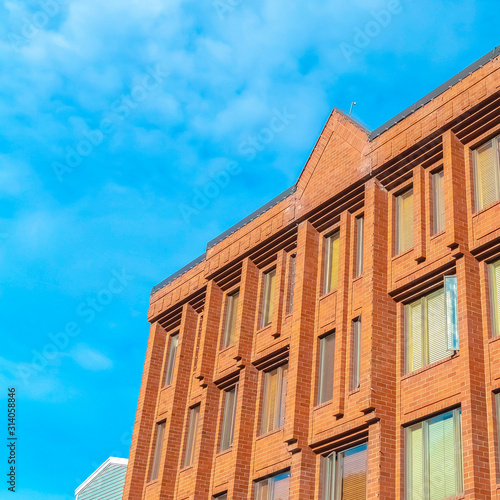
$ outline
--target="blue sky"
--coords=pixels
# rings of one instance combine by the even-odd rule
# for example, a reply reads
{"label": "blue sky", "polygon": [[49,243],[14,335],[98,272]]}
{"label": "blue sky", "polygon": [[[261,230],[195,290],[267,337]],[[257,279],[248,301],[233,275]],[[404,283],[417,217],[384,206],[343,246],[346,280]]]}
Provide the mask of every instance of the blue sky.
{"label": "blue sky", "polygon": [[110,455],[127,457],[148,337],[147,311],[150,288],[204,251],[205,243],[294,183],[334,105],[348,111],[351,101],[357,102],[353,115],[372,130],[499,44],[496,1],[370,0],[296,2],[281,0],[140,1],[136,0],[49,0],[21,2],[11,0],[0,3],[0,322],[3,349],[0,353],[0,406],[6,408],[6,387],[16,386],[18,402],[18,500],[65,500],[73,497],[74,488]]}

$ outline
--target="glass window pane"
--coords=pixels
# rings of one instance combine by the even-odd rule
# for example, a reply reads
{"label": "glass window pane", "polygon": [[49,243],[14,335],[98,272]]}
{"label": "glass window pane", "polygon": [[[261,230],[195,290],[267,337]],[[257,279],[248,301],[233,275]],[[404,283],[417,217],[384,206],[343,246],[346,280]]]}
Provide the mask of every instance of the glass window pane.
{"label": "glass window pane", "polygon": [[490,289],[491,303],[493,322],[493,335],[496,336],[500,335],[500,260],[490,265]]}
{"label": "glass window pane", "polygon": [[323,288],[325,294],[335,290],[338,286],[338,272],[339,260],[340,238],[340,233],[338,232],[324,239],[325,241],[324,287]]}
{"label": "glass window pane", "polygon": [[356,277],[361,275],[363,271],[363,256],[364,234],[364,217],[360,217],[356,219],[356,227],[357,231],[356,238],[356,254],[355,275]]}
{"label": "glass window pane", "polygon": [[287,378],[288,366],[287,364],[264,374],[264,394],[261,421],[261,435],[283,426],[285,422],[286,410]]}
{"label": "glass window pane", "polygon": [[499,199],[499,181],[498,140],[494,140],[489,142],[477,150],[475,156],[476,192],[476,207],[479,211]]}
{"label": "glass window pane", "polygon": [[223,421],[220,447],[221,451],[229,448],[233,445],[234,429],[234,425],[236,413],[238,386],[238,384],[224,393],[224,404]]}
{"label": "glass window pane", "polygon": [[276,270],[274,269],[264,274],[264,284],[263,301],[263,305],[261,319],[261,327],[264,327],[271,323],[273,318],[274,296],[275,285],[276,277]]}
{"label": "glass window pane", "polygon": [[156,438],[154,451],[152,464],[150,476],[150,481],[156,480],[158,477],[160,465],[161,456],[163,444],[165,427],[165,422],[162,422],[156,425]]}
{"label": "glass window pane", "polygon": [[238,290],[227,297],[226,314],[224,333],[223,343],[222,348],[226,347],[230,345],[234,342],[235,338],[236,326],[237,313],[239,298],[239,290]]}
{"label": "glass window pane", "polygon": [[289,500],[290,480],[290,473],[285,473],[271,478],[273,485],[272,500]]}
{"label": "glass window pane", "polygon": [[322,458],[321,466],[322,468],[322,473],[321,496],[322,500],[335,500],[335,471],[336,453],[332,452],[327,456]]}
{"label": "glass window pane", "polygon": [[193,463],[196,444],[196,438],[198,426],[199,413],[200,409],[200,404],[190,410],[189,423],[184,464],[184,466],[188,466]]}
{"label": "glass window pane", "polygon": [[295,287],[296,260],[296,256],[292,255],[290,258],[290,263],[289,274],[290,274],[289,281],[289,293],[287,309],[287,314],[291,314],[293,310],[294,291]]}
{"label": "glass window pane", "polygon": [[334,365],[335,343],[335,334],[332,333],[320,339],[320,361],[318,387],[318,404],[320,404],[330,400],[333,398],[333,387]]}
{"label": "glass window pane", "polygon": [[442,170],[432,175],[432,189],[433,215],[432,234],[436,234],[445,230],[444,185],[444,171]]}
{"label": "glass window pane", "polygon": [[427,323],[428,335],[429,357],[429,364],[447,357],[450,353],[448,350],[447,342],[446,319],[446,310],[444,289],[441,289],[427,297]]}
{"label": "glass window pane", "polygon": [[414,243],[413,236],[413,190],[411,189],[396,198],[396,254],[402,253],[413,248]]}
{"label": "glass window pane", "polygon": [[178,334],[170,336],[170,342],[169,353],[167,362],[167,366],[165,374],[165,385],[170,385],[172,382],[174,371],[175,365],[176,355],[178,344],[179,337]]}
{"label": "glass window pane", "polygon": [[366,498],[366,493],[367,455],[367,445],[365,444],[344,451],[342,455],[342,500],[362,500]]}
{"label": "glass window pane", "polygon": [[408,322],[407,331],[407,343],[408,347],[407,354],[407,364],[409,372],[419,369],[423,366],[423,332],[422,309],[422,301],[419,300],[406,307],[406,321]]}
{"label": "glass window pane", "polygon": [[407,434],[407,457],[407,496],[408,500],[425,500],[424,470],[424,452],[423,429],[422,424],[418,424],[408,429]]}
{"label": "glass window pane", "polygon": [[352,322],[352,334],[353,338],[352,343],[351,366],[351,371],[350,390],[356,390],[360,385],[360,373],[361,351],[361,317],[356,320]]}

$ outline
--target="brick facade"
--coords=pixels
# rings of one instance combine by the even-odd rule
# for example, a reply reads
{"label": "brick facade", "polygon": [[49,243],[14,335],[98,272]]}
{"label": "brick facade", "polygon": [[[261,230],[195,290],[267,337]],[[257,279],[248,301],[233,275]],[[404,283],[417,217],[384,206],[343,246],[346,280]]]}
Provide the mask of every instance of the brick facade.
{"label": "brick facade", "polygon": [[[463,499],[500,499],[500,467],[495,392],[500,390],[500,338],[492,335],[488,263],[500,257],[500,201],[476,213],[474,206],[473,150],[500,131],[500,58],[492,57],[466,76],[375,136],[338,110],[332,112],[293,190],[290,194],[210,246],[203,258],[152,294],[148,318],[151,326],[123,499],[207,499],[226,491],[229,499],[254,499],[254,481],[289,469],[291,500],[320,498],[320,458],[325,452],[353,443],[368,443],[367,499],[405,499],[405,426],[452,408],[462,410]],[[433,289],[449,274],[457,275],[460,351],[409,374],[405,373],[404,305]],[[260,436],[264,370],[287,360],[289,366],[284,427]],[[414,248],[395,257],[395,196],[412,185],[414,195]],[[333,400],[316,406],[319,336],[335,330]],[[325,235],[338,228],[340,232],[339,280],[336,289],[325,296],[322,292]],[[233,447],[219,453],[224,391],[239,381]],[[431,173],[444,169],[445,230],[432,236]],[[235,343],[220,350],[227,295],[239,288]],[[265,270],[276,268],[273,319],[267,327],[259,328]],[[183,459],[190,407],[201,404],[193,465],[184,468]],[[352,355],[352,320],[361,316],[360,388],[350,391]],[[148,482],[155,441],[155,423],[167,421],[158,479]],[[172,385],[163,387],[170,334],[180,333]],[[364,216],[363,273],[355,277],[356,217]],[[296,255],[293,309],[289,313],[290,257]]]}

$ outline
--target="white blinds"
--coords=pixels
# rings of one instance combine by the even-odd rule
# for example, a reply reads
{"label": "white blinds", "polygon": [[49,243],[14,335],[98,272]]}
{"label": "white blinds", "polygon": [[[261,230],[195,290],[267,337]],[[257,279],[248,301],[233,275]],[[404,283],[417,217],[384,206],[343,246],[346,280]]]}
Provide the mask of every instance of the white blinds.
{"label": "white blinds", "polygon": [[318,405],[332,399],[333,395],[334,358],[335,352],[335,333],[330,333],[330,334],[320,339],[320,361],[318,387]]}
{"label": "white blinds", "polygon": [[396,230],[396,254],[402,253],[412,248],[414,244],[413,227],[413,190],[411,189],[396,197],[396,215],[397,213],[396,222],[397,223]]}
{"label": "white blinds", "polygon": [[446,357],[459,348],[458,329],[458,316],[456,276],[446,276],[445,281],[445,287],[422,298],[406,306],[405,311],[406,339],[406,367],[408,373],[440,360]]}
{"label": "white blinds", "polygon": [[174,372],[176,355],[178,344],[179,337],[178,334],[170,336],[170,344],[166,370],[165,375],[165,385],[170,385],[172,382]]}
{"label": "white blinds", "polygon": [[459,408],[422,422],[407,429],[406,449],[407,457],[407,467],[406,496],[407,500],[440,500],[460,494],[463,488],[461,438],[461,414]]}
{"label": "white blinds", "polygon": [[324,292],[325,294],[336,289],[338,285],[338,272],[339,260],[340,238],[339,232],[337,232],[325,239],[325,262],[324,287]]}
{"label": "white blinds", "polygon": [[285,422],[286,410],[287,378],[288,365],[286,364],[264,374],[264,394],[261,421],[261,435],[283,426]]}
{"label": "white blinds", "polygon": [[342,491],[341,500],[362,500],[366,498],[366,488],[367,456],[367,445],[365,444],[347,450],[341,454],[342,464]]}
{"label": "white blinds", "polygon": [[475,153],[476,192],[476,209],[480,210],[499,199],[500,195],[499,176],[499,140],[496,138],[478,149]]}
{"label": "white blinds", "polygon": [[290,480],[290,473],[286,472],[257,482],[255,486],[255,500],[289,500]]}
{"label": "white blinds", "polygon": [[220,449],[225,450],[231,447],[233,443],[234,430],[234,426],[236,411],[238,385],[237,383],[234,387],[225,392],[224,399],[224,404],[223,421],[221,437]]}
{"label": "white blinds", "polygon": [[493,334],[496,336],[500,335],[500,260],[490,265],[490,279],[491,301],[491,305],[493,320]]}
{"label": "white blinds", "polygon": [[264,274],[264,284],[263,305],[261,319],[261,327],[265,326],[272,322],[273,317],[274,295],[276,276],[276,269],[274,269]]}
{"label": "white blinds", "polygon": [[235,338],[236,326],[237,312],[239,300],[239,289],[227,297],[226,313],[224,334],[223,343],[222,347],[226,347],[232,344]]}
{"label": "white blinds", "polygon": [[360,276],[363,271],[363,258],[364,236],[364,217],[362,216],[356,219],[356,255],[355,272],[355,276]]}

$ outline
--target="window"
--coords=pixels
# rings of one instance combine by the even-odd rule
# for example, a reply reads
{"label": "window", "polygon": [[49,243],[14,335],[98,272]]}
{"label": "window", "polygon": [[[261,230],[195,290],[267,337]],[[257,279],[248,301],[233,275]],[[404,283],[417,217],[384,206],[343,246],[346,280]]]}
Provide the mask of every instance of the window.
{"label": "window", "polygon": [[446,276],[445,281],[445,287],[438,290],[406,306],[405,315],[407,355],[406,360],[407,372],[411,372],[448,356],[453,352],[459,349],[458,336],[458,321],[457,288],[456,276]]}
{"label": "window", "polygon": [[227,500],[227,492],[222,493],[217,495],[214,495],[212,498],[219,500]]}
{"label": "window", "polygon": [[263,305],[261,319],[261,329],[271,323],[273,316],[274,295],[276,276],[276,269],[273,269],[264,274],[264,286]]}
{"label": "window", "polygon": [[239,298],[239,290],[238,290],[227,296],[226,309],[226,313],[223,339],[222,346],[224,348],[234,343],[236,330],[236,323],[237,313]]}
{"label": "window", "polygon": [[490,290],[491,304],[493,324],[493,335],[496,336],[500,335],[500,259],[489,266]]}
{"label": "window", "polygon": [[367,443],[351,448],[341,452],[332,452],[327,456],[322,458],[322,500],[362,500],[366,498],[367,461],[368,454],[367,449]]}
{"label": "window", "polygon": [[289,500],[290,478],[290,472],[286,472],[257,482],[255,485],[255,500]]}
{"label": "window", "polygon": [[406,500],[439,500],[458,495],[463,491],[462,465],[461,426],[461,410],[457,409],[432,418],[407,428],[406,433]]}
{"label": "window", "polygon": [[172,382],[174,372],[176,356],[179,338],[179,334],[175,334],[170,336],[170,344],[168,357],[166,370],[165,375],[165,385],[170,385]]}
{"label": "window", "polygon": [[296,261],[296,255],[292,255],[290,256],[289,279],[289,290],[287,308],[287,314],[291,314],[293,310],[294,291],[295,285]]}
{"label": "window", "polygon": [[500,393],[496,393],[498,394],[495,394],[495,399],[497,418],[497,437],[499,449],[499,455],[500,453]]}
{"label": "window", "polygon": [[356,251],[355,274],[355,278],[361,275],[363,271],[363,256],[364,234],[364,217],[362,216],[356,219]]}
{"label": "window", "polygon": [[353,321],[352,326],[352,338],[353,336],[352,344],[351,365],[351,369],[350,390],[353,391],[359,388],[360,384],[360,366],[361,358],[360,354],[361,348],[361,319],[360,317]]}
{"label": "window", "polygon": [[324,336],[319,339],[319,368],[318,391],[317,400],[319,405],[332,399],[333,395],[334,358],[335,350],[335,333],[333,332]]}
{"label": "window", "polygon": [[285,422],[286,405],[287,383],[288,364],[286,364],[264,374],[264,393],[261,424],[261,434],[263,434],[282,427]]}
{"label": "window", "polygon": [[395,253],[397,255],[411,249],[414,245],[413,232],[413,189],[411,189],[396,197],[396,240]]}
{"label": "window", "polygon": [[338,285],[339,248],[340,247],[339,232],[337,232],[325,238],[325,250],[324,273],[324,295],[336,289]]}
{"label": "window", "polygon": [[156,424],[156,438],[154,451],[152,465],[150,475],[150,481],[157,480],[159,472],[162,449],[164,437],[165,425],[165,421]]}
{"label": "window", "polygon": [[222,429],[220,445],[220,450],[222,451],[231,447],[233,443],[234,429],[236,411],[238,388],[238,384],[237,384],[226,391],[224,395],[224,407]]}
{"label": "window", "polygon": [[500,136],[485,144],[474,152],[475,180],[475,192],[476,210],[480,210],[500,199]]}
{"label": "window", "polygon": [[184,467],[189,466],[193,463],[195,451],[196,443],[196,437],[198,426],[199,415],[200,409],[200,404],[190,409],[189,421],[187,441],[184,460]]}
{"label": "window", "polygon": [[432,175],[432,214],[433,212],[432,235],[437,234],[445,230],[445,209],[444,186],[444,171],[442,170]]}

